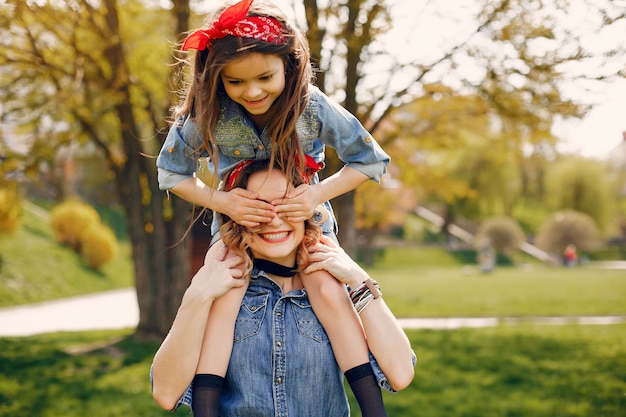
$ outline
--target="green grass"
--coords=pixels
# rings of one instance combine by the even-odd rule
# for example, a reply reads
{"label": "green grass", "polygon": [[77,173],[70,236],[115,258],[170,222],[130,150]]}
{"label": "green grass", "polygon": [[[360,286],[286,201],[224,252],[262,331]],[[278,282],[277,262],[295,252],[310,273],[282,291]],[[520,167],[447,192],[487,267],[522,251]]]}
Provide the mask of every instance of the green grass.
{"label": "green grass", "polygon": [[80,256],[70,249],[55,243],[49,221],[24,210],[22,227],[18,229],[14,235],[0,237],[0,307],[36,302],[113,289],[134,286],[134,275],[130,257],[130,244],[126,241],[120,241],[118,256],[99,271],[87,267],[81,260]]}
{"label": "green grass", "polygon": [[[389,416],[523,417],[622,417],[626,408],[626,324],[605,326],[553,326],[509,325],[492,328],[437,331],[427,330],[412,330],[407,332],[418,357],[416,376],[411,386],[398,394],[384,394]],[[159,409],[150,396],[148,375],[150,364],[157,345],[153,343],[137,343],[132,340],[130,330],[51,334],[29,337],[0,339],[0,417],[58,417],[168,416],[173,414]],[[354,416],[360,415],[349,390]],[[181,408],[174,415],[189,415],[188,408]]]}
{"label": "green grass", "polygon": [[492,274],[481,274],[468,267],[445,268],[433,267],[414,267],[401,265],[392,267],[377,266],[370,269],[370,273],[380,284],[387,301],[399,317],[415,316],[436,317],[471,316],[475,317],[494,316],[626,315],[626,273],[622,270],[610,270],[579,268],[565,268],[533,266],[528,269],[512,267],[508,268],[497,268]]}
{"label": "green grass", "polygon": [[626,315],[626,272],[622,270],[595,269],[590,267],[568,268],[529,263],[513,267],[498,267],[491,273],[483,274],[473,265],[459,263],[453,255],[437,247],[388,248],[375,265],[367,270],[381,285],[386,300],[398,317],[469,317],[504,316],[520,317],[535,316],[601,315]]}
{"label": "green grass", "polygon": [[[478,329],[407,331],[418,358],[415,380],[408,389],[395,395],[384,394],[389,416],[526,417],[620,417],[626,414],[626,324],[599,326],[542,326],[525,323]],[[626,277],[624,272],[581,268],[568,269],[529,264],[522,267],[500,267],[492,274],[484,275],[446,251],[431,247],[389,248],[380,256],[378,264],[369,270],[381,285],[385,299],[398,316],[510,316],[626,314]],[[148,372],[157,344],[135,342],[132,329],[121,330],[49,334],[19,338],[0,338],[0,417],[51,416],[79,417],[168,416],[173,414],[159,409],[150,396]],[[13,236],[0,238],[0,306],[52,299],[116,288],[133,286],[128,244],[123,242],[120,256],[100,273],[86,268],[72,251],[54,243],[48,223],[25,211],[23,227]],[[354,416],[360,415],[349,390]],[[182,408],[173,415],[189,415],[188,408]]]}
{"label": "green grass", "polygon": [[[438,247],[390,247],[379,254],[376,266],[367,269],[382,287],[386,300],[398,317],[507,316],[626,315],[626,275],[624,271],[577,268],[548,267],[537,263],[527,263],[520,267],[497,267],[492,274],[480,274],[474,265],[465,264],[455,255]],[[120,252],[114,261],[104,266],[103,271],[96,271],[85,266],[78,255],[68,248],[54,242],[52,231],[48,222],[24,210],[24,225],[15,235],[0,239],[0,307],[54,299],[112,289],[133,286],[133,269],[130,260],[130,248],[127,241],[120,241]]]}

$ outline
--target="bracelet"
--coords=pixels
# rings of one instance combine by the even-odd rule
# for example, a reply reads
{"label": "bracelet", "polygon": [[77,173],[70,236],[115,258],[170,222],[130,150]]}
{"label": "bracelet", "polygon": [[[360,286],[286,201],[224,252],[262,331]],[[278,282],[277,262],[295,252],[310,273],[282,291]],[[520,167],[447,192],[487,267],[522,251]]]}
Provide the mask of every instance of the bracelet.
{"label": "bracelet", "polygon": [[377,282],[368,278],[360,285],[354,289],[350,291],[350,297],[353,304],[358,314],[360,314],[369,304],[373,300],[382,296],[382,294],[378,285]]}

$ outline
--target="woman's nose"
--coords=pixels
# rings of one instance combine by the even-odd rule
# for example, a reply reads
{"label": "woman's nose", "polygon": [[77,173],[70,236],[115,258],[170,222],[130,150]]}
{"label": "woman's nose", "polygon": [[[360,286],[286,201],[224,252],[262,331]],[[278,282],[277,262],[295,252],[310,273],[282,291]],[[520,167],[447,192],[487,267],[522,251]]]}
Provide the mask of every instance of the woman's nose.
{"label": "woman's nose", "polygon": [[274,217],[273,218],[268,224],[272,226],[280,226],[283,222],[282,218],[276,213],[274,213]]}

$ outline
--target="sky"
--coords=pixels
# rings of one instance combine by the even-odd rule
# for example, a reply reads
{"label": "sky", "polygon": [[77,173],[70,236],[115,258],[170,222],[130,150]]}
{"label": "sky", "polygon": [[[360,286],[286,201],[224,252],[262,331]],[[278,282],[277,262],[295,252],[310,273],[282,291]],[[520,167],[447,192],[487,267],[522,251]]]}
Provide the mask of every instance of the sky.
{"label": "sky", "polygon": [[571,121],[557,125],[554,132],[561,140],[558,150],[563,152],[572,153],[591,158],[604,159],[610,155],[612,150],[624,140],[623,134],[626,130],[626,79],[607,85],[605,90],[595,98],[596,105],[583,119]]}

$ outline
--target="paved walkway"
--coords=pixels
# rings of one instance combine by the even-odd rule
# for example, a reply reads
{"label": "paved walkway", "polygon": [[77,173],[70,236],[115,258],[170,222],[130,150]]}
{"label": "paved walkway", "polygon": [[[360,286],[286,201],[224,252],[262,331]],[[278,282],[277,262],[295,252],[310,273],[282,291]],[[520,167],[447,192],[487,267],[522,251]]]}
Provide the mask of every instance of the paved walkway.
{"label": "paved walkway", "polygon": [[[25,336],[60,331],[76,331],[135,327],[138,323],[139,315],[135,289],[130,288],[42,303],[0,309],[0,337],[17,336]],[[587,325],[598,324],[613,324],[626,322],[626,316],[594,316],[590,317],[540,317],[518,318],[478,318],[472,317],[440,318],[402,318],[398,320],[405,329],[453,329],[467,327],[489,327],[501,324],[524,322],[536,322],[548,325],[557,325],[574,323]]]}

